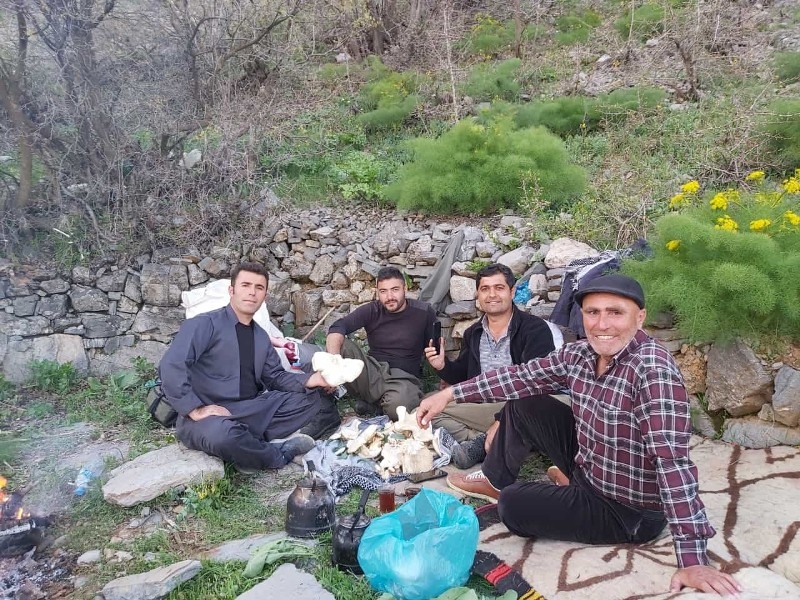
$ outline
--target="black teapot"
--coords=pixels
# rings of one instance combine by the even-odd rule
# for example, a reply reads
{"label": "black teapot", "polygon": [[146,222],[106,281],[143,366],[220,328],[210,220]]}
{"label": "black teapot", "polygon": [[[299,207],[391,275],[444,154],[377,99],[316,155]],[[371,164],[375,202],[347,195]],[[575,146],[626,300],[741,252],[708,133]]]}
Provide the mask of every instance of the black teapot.
{"label": "black teapot", "polygon": [[298,482],[295,489],[287,499],[287,508],[285,524],[285,529],[288,534],[295,537],[308,538],[321,534],[332,529],[335,519],[335,499],[326,482],[316,475],[313,462],[309,461],[307,465],[310,473]]}
{"label": "black teapot", "polygon": [[357,575],[364,574],[357,560],[358,548],[362,537],[371,519],[364,514],[365,507],[370,494],[370,490],[364,490],[360,500],[358,512],[352,515],[343,516],[338,518],[332,536],[332,563],[340,569]]}

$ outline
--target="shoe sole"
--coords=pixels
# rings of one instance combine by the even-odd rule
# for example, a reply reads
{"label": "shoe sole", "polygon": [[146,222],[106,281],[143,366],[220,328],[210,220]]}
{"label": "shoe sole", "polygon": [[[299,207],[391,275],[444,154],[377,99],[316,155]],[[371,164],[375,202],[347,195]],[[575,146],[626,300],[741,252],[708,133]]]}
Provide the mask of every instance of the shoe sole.
{"label": "shoe sole", "polygon": [[492,496],[486,494],[482,494],[478,492],[468,491],[457,486],[451,482],[448,477],[446,481],[447,485],[452,489],[457,491],[465,495],[476,498],[483,499],[496,504],[498,501],[498,499]]}

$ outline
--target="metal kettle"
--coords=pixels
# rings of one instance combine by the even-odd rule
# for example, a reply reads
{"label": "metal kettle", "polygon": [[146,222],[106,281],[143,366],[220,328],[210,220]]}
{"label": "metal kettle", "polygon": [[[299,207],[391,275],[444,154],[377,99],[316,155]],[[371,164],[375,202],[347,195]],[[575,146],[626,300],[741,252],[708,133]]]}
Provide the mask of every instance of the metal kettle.
{"label": "metal kettle", "polygon": [[307,462],[309,474],[298,482],[295,489],[288,498],[285,525],[285,529],[288,534],[295,537],[306,538],[312,537],[331,530],[335,520],[335,499],[326,482],[316,475],[314,465],[312,461]]}
{"label": "metal kettle", "polygon": [[339,517],[334,528],[332,538],[332,563],[340,569],[348,571],[357,575],[363,574],[357,558],[359,544],[366,529],[372,520],[364,514],[365,508],[370,494],[370,490],[364,490],[361,497],[358,510],[355,514]]}

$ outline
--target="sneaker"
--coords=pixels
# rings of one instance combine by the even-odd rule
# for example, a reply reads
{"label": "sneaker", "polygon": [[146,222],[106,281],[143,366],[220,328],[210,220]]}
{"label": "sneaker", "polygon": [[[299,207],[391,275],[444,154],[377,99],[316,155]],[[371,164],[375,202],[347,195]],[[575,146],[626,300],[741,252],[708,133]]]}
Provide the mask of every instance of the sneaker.
{"label": "sneaker", "polygon": [[439,456],[444,456],[451,457],[453,448],[458,444],[449,431],[443,427],[439,427],[433,430],[434,439],[432,441],[433,448]]}
{"label": "sneaker", "polygon": [[467,469],[482,461],[486,458],[485,446],[486,434],[482,434],[472,440],[458,443],[453,446],[451,450],[451,456],[453,464],[460,469]]}
{"label": "sneaker", "polygon": [[296,434],[280,444],[279,449],[286,460],[287,464],[293,461],[295,457],[305,454],[315,447],[315,443],[314,439],[307,435],[301,434]]}
{"label": "sneaker", "polygon": [[240,474],[248,476],[253,476],[259,474],[262,469],[245,467],[238,465],[234,463],[233,466],[236,471]]}
{"label": "sneaker", "polygon": [[547,469],[546,473],[551,482],[558,486],[568,486],[570,482],[568,477],[556,466],[552,466]]}
{"label": "sneaker", "polygon": [[323,398],[323,404],[319,411],[308,424],[299,429],[299,433],[304,434],[314,439],[321,439],[326,438],[336,431],[341,423],[341,417],[334,403],[330,402],[327,398]]}
{"label": "sneaker", "polygon": [[496,503],[501,492],[491,484],[481,470],[477,470],[467,475],[451,474],[447,476],[447,483],[449,487],[462,493],[469,496],[487,500]]}

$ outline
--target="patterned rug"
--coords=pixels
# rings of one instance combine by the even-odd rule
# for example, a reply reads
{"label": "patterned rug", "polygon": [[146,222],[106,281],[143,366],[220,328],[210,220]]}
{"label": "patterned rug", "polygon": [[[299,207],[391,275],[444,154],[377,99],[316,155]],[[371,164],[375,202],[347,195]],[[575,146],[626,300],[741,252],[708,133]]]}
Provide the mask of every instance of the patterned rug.
{"label": "patterned rug", "polygon": [[[800,600],[800,448],[784,447],[754,450],[697,437],[692,440],[691,457],[699,468],[701,496],[717,534],[709,543],[709,554],[715,567],[723,566],[745,587],[738,600]],[[720,597],[686,590],[680,593],[669,592],[670,579],[676,568],[671,536],[666,529],[660,538],[648,544],[597,546],[515,537],[501,524],[494,524],[481,531],[479,549],[493,553],[517,571],[548,600],[658,600]]]}

